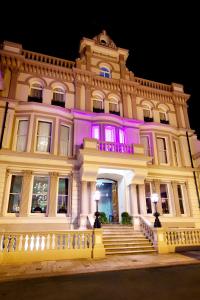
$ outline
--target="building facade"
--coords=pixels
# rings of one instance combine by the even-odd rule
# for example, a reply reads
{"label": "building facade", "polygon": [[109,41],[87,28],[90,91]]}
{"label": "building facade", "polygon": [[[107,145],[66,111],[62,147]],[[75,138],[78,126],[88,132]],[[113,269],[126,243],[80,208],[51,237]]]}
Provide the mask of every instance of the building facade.
{"label": "building facade", "polygon": [[74,62],[29,51],[23,49],[22,45],[5,41],[0,51],[1,58],[0,101],[0,223],[1,229],[6,231],[39,230],[59,230],[92,227],[96,210],[95,191],[100,190],[99,211],[105,212],[109,222],[121,223],[121,212],[128,212],[133,218],[134,227],[138,227],[138,216],[142,216],[150,222],[154,221],[155,208],[151,200],[152,193],[157,193],[159,197],[157,206],[163,226],[170,227],[200,227],[199,192],[199,143],[195,134],[189,124],[187,109],[188,94],[184,93],[183,86],[175,83],[168,85],[136,77],[127,67],[128,50],[117,47],[105,31],[92,39],[83,38],[80,43],[80,57]]}

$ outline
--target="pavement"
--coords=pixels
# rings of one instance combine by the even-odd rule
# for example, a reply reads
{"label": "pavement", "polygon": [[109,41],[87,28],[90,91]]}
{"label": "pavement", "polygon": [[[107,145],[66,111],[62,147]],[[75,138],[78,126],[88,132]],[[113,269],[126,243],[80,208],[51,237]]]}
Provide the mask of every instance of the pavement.
{"label": "pavement", "polygon": [[100,272],[120,270],[140,269],[145,268],[150,268],[183,265],[200,264],[200,251],[190,251],[182,253],[162,254],[127,255],[122,255],[120,256],[116,255],[108,256],[103,259],[77,259],[71,260],[53,261],[45,261],[26,264],[20,265],[0,265],[0,282],[6,281],[10,281],[18,279],[22,279],[54,276],[90,273],[95,272]]}

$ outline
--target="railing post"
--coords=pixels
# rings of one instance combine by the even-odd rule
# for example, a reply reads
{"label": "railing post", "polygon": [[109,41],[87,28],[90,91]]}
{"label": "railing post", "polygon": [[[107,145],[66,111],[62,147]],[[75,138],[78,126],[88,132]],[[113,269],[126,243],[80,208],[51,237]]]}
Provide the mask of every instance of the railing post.
{"label": "railing post", "polygon": [[105,256],[105,249],[103,243],[102,234],[103,230],[101,229],[94,229],[93,234],[93,245],[92,254],[92,258],[104,258]]}
{"label": "railing post", "polygon": [[155,229],[154,230],[154,245],[157,250],[159,254],[169,253],[170,251],[169,252],[169,247],[166,241],[165,236],[165,229],[163,228],[157,228]]}

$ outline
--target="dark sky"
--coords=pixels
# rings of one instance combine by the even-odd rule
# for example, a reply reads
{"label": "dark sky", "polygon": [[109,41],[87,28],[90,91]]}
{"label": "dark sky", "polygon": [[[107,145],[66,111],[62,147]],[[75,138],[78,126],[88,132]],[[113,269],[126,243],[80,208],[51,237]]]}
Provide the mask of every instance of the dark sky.
{"label": "dark sky", "polygon": [[82,1],[72,1],[69,7],[69,1],[66,0],[53,2],[49,1],[44,4],[42,0],[37,2],[36,0],[34,2],[28,1],[20,4],[20,2],[14,4],[8,3],[1,4],[1,14],[0,41],[8,40],[24,44],[22,48],[72,60],[78,57],[79,42],[82,37],[92,38],[104,29],[105,29],[118,47],[130,49],[129,56],[127,64],[128,68],[133,71],[136,76],[169,84],[172,82],[180,83],[184,85],[185,92],[191,94],[191,98],[188,102],[191,127],[200,135],[199,98],[198,92],[200,47],[199,45],[200,12],[197,6],[197,1],[164,1],[127,1]]}

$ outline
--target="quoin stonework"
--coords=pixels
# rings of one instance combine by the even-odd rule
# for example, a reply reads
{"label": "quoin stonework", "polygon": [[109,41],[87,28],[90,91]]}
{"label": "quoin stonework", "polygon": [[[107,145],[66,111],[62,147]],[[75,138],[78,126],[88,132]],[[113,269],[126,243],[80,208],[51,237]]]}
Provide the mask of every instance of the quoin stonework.
{"label": "quoin stonework", "polygon": [[152,193],[158,193],[157,207],[162,225],[166,228],[200,228],[199,187],[200,144],[194,131],[190,128],[187,110],[187,102],[190,96],[184,92],[183,86],[177,83],[165,84],[137,77],[134,73],[127,68],[126,63],[129,53],[127,49],[119,48],[104,31],[92,39],[84,38],[80,41],[79,57],[75,62],[25,50],[21,44],[4,41],[0,51],[0,90],[0,223],[1,231],[8,232],[59,230],[86,230],[93,227],[96,208],[95,191],[100,190],[99,212],[104,212],[109,223],[121,223],[121,213],[126,212],[132,217],[134,228],[138,229],[140,216],[149,224],[153,224],[155,208],[151,200]]}

